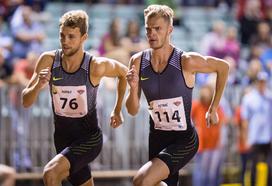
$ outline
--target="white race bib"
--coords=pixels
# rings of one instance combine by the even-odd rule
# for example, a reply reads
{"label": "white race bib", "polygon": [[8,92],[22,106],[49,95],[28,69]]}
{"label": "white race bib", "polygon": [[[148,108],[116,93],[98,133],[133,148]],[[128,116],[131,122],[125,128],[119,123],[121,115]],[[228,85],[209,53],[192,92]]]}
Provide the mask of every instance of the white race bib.
{"label": "white race bib", "polygon": [[86,115],[87,115],[88,110],[87,105],[87,93],[86,86],[82,85],[83,86],[58,86],[52,85],[52,91],[54,107],[54,110],[57,115],[62,116],[76,118],[82,117]]}
{"label": "white race bib", "polygon": [[186,120],[184,108],[183,98],[181,97],[175,97],[177,98],[164,99],[151,101],[150,104],[149,112],[154,122],[154,128],[159,130],[172,131],[183,131],[187,129],[187,125]]}

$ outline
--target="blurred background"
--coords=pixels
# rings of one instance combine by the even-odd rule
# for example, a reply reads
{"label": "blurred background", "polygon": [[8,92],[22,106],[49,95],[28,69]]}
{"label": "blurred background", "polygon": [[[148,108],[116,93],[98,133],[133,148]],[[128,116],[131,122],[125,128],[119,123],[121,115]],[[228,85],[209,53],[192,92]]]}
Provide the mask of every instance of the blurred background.
{"label": "blurred background", "polygon": [[[174,26],[171,43],[185,51],[195,51],[205,55],[209,55],[225,59],[230,65],[230,73],[226,89],[219,108],[220,125],[214,126],[208,129],[205,124],[204,115],[211,98],[214,87],[210,86],[215,80],[215,75],[197,74],[192,113],[192,118],[200,136],[200,149],[194,159],[184,168],[180,172],[180,179],[183,186],[211,186],[222,185],[235,186],[250,185],[253,173],[256,177],[255,186],[271,186],[271,174],[268,170],[272,160],[271,150],[272,130],[272,98],[271,94],[272,78],[272,39],[271,35],[272,17],[272,0],[266,0],[87,0],[83,1],[63,0],[0,0],[0,164],[9,166],[13,168],[12,175],[16,171],[16,186],[42,186],[42,171],[44,166],[55,154],[53,143],[53,126],[51,102],[48,90],[42,92],[35,105],[28,109],[22,108],[20,95],[22,90],[27,84],[32,74],[37,60],[41,52],[59,48],[59,17],[68,10],[80,9],[85,10],[90,18],[89,38],[85,44],[85,49],[94,55],[113,58],[127,65],[131,55],[148,47],[145,38],[145,33],[143,11],[146,6],[153,3],[166,4],[174,9],[175,13]],[[97,108],[101,127],[104,135],[104,143],[102,152],[96,160],[91,163],[96,186],[129,186],[135,171],[148,160],[148,139],[149,127],[146,101],[142,93],[140,110],[136,117],[132,117],[123,109],[125,120],[122,126],[113,130],[109,125],[109,117],[115,101],[115,79],[105,78],[100,85]],[[250,136],[244,138],[244,134],[251,134],[255,132],[258,137],[264,136],[261,141]],[[256,99],[256,91],[261,93],[263,99]],[[256,120],[251,118],[260,118],[264,124],[260,125]],[[0,185],[4,178],[0,172]],[[252,104],[259,107],[251,109]]]}

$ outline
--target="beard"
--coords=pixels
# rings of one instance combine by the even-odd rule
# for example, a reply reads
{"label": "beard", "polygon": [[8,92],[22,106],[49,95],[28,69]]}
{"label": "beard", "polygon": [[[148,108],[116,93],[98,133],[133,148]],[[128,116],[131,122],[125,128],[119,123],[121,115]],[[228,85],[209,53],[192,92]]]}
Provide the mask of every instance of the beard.
{"label": "beard", "polygon": [[69,49],[69,51],[67,51],[63,50],[64,55],[69,56],[69,57],[74,55],[75,54],[79,51],[80,47],[76,47],[78,48]]}

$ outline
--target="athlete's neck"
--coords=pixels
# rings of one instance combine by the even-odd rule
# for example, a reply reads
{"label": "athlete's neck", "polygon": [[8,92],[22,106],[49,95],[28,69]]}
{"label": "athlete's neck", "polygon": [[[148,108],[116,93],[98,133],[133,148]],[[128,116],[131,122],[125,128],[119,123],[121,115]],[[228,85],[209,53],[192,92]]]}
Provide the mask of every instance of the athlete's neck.
{"label": "athlete's neck", "polygon": [[174,46],[170,44],[167,45],[162,47],[163,48],[156,49],[152,49],[152,60],[157,63],[167,63],[169,58],[173,51]]}
{"label": "athlete's neck", "polygon": [[74,54],[75,55],[69,56],[63,55],[62,58],[62,64],[64,69],[68,72],[74,72],[78,69],[82,62],[84,56],[84,52],[83,50],[79,50],[79,51]]}

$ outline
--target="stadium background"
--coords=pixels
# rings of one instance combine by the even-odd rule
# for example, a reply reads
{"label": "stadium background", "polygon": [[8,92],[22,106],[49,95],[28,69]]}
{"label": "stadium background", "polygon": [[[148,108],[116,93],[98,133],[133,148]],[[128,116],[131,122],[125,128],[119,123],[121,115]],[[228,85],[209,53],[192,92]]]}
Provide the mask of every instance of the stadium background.
{"label": "stadium background", "polygon": [[[237,83],[229,82],[224,95],[224,104],[230,109],[225,111],[229,119],[221,130],[222,148],[224,159],[222,167],[223,183],[237,183],[239,179],[240,167],[239,153],[237,149],[237,127],[233,124],[233,120],[235,108],[239,105],[243,90],[246,86],[242,83],[243,77],[247,75],[247,71],[250,61],[251,48],[250,43],[242,43],[240,30],[241,26],[238,18],[239,2],[219,1],[172,1],[163,1],[175,9],[175,27],[172,38],[173,44],[185,51],[191,51],[204,52],[200,44],[204,37],[210,32],[214,22],[221,20],[227,27],[234,26],[238,31],[237,40],[240,44],[239,58],[234,72],[231,76],[242,80]],[[2,82],[0,88],[0,163],[15,167],[18,173],[16,185],[20,186],[27,185],[42,186],[41,177],[42,168],[55,154],[52,137],[53,127],[50,98],[47,91],[42,92],[36,104],[29,109],[22,108],[20,101],[20,95],[23,85],[19,80],[11,83]],[[95,180],[97,186],[124,186],[131,185],[131,178],[134,173],[147,159],[148,149],[147,145],[149,127],[145,99],[141,100],[141,109],[136,117],[129,116],[124,108],[125,123],[117,129],[110,128],[108,121],[111,110],[114,104],[115,91],[112,85],[115,80],[105,80],[101,85],[97,107],[101,125],[104,135],[104,144],[102,152],[99,156],[91,165],[97,176]],[[43,51],[59,48],[58,31],[58,25],[59,17],[68,10],[79,9],[85,10],[90,17],[89,38],[85,44],[86,49],[98,55],[98,51],[102,38],[109,30],[109,26],[114,18],[118,17],[120,21],[120,33],[124,36],[129,20],[139,20],[141,36],[144,40],[143,10],[149,2],[131,1],[116,2],[112,0],[98,1],[75,2],[69,1],[37,1],[43,8],[30,17],[41,23],[45,37],[41,46]],[[184,185],[191,185],[191,178],[194,161],[193,159],[181,172],[180,179],[184,181]],[[3,22],[1,28],[9,31],[11,17]],[[197,98],[199,88],[202,81],[198,81],[194,91],[194,98]],[[16,60],[12,59],[10,63],[14,65]],[[108,174],[102,171],[113,171]],[[7,4],[3,4],[4,9]],[[21,6],[20,2],[17,6]]]}

